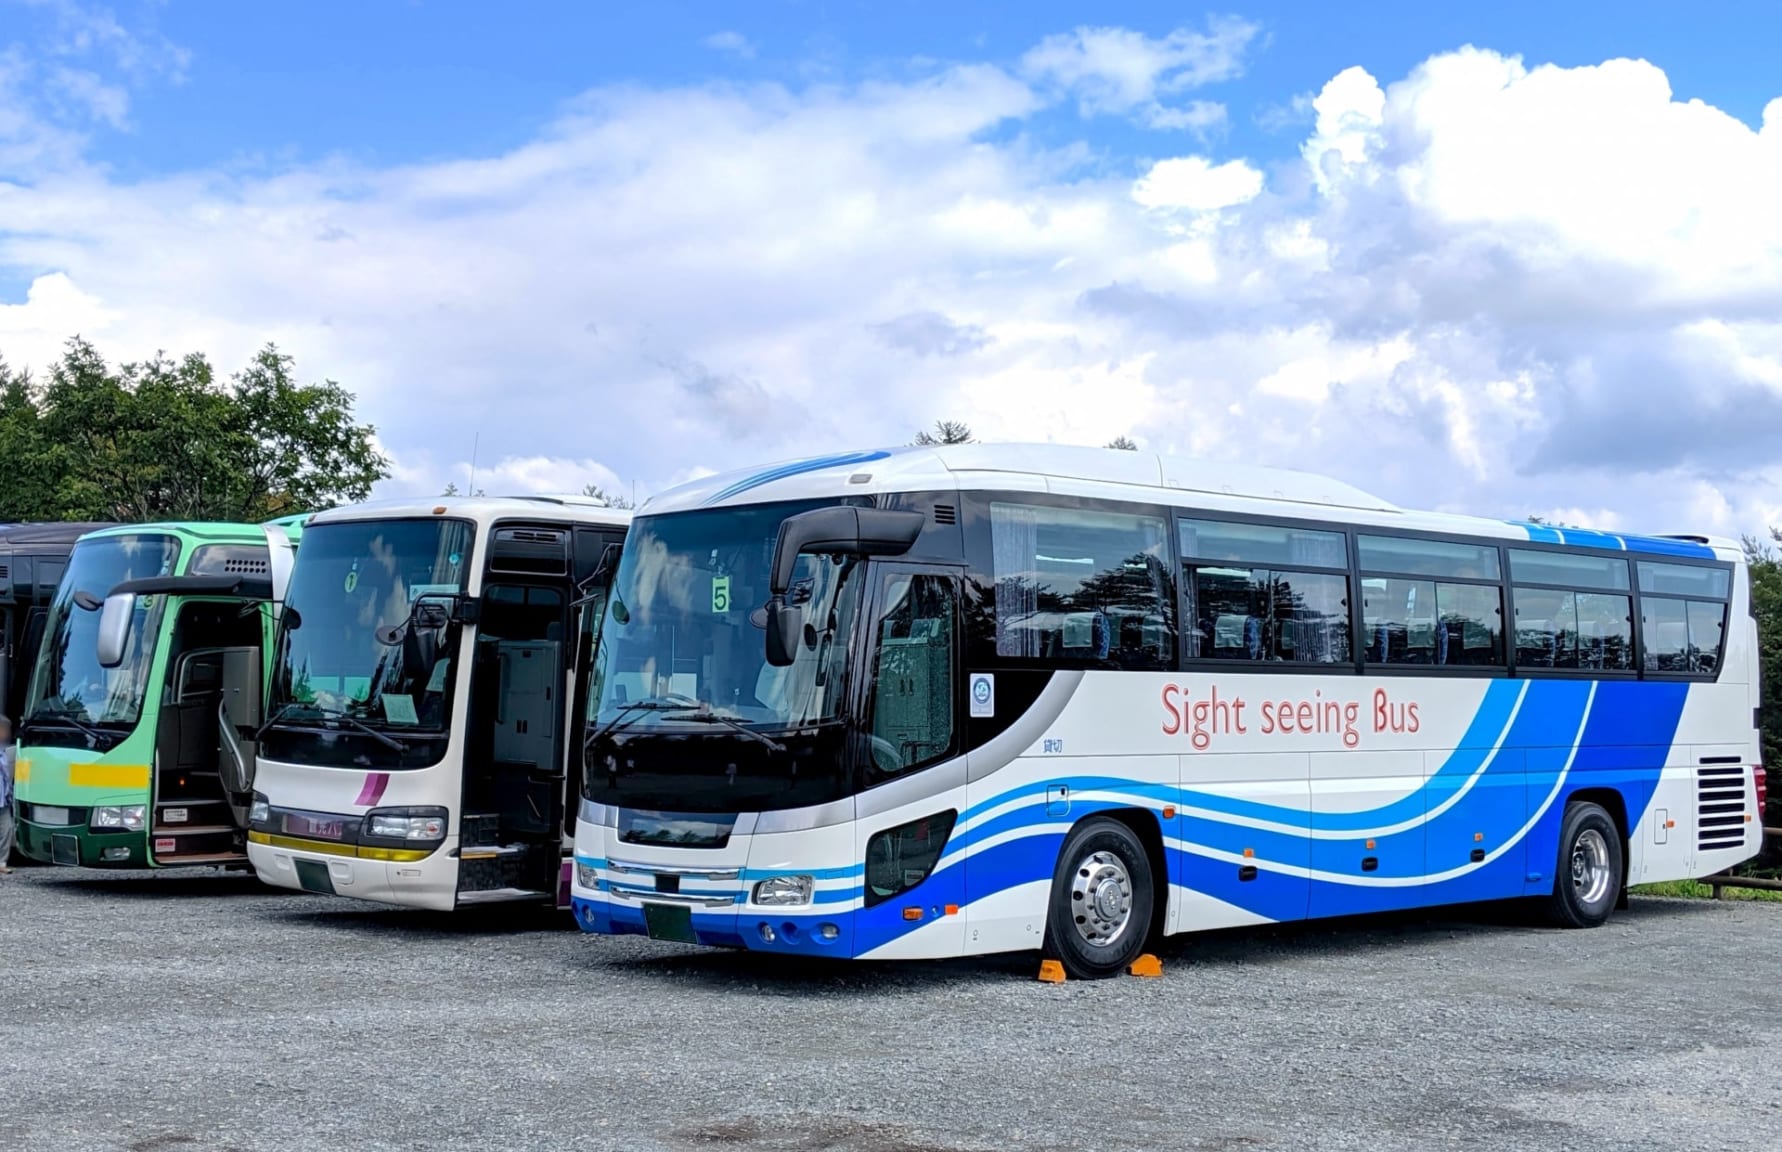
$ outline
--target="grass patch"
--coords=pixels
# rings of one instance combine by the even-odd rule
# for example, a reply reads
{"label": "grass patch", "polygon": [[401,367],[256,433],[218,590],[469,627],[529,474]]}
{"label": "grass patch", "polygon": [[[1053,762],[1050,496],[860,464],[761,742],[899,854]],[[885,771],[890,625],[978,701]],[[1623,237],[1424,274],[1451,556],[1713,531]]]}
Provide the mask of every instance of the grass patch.
{"label": "grass patch", "polygon": [[[1686,879],[1675,881],[1636,886],[1629,891],[1635,895],[1688,898],[1712,898],[1713,890],[1710,886],[1697,880]],[[1723,894],[1723,899],[1782,903],[1782,892],[1768,890],[1746,889],[1727,887]]]}

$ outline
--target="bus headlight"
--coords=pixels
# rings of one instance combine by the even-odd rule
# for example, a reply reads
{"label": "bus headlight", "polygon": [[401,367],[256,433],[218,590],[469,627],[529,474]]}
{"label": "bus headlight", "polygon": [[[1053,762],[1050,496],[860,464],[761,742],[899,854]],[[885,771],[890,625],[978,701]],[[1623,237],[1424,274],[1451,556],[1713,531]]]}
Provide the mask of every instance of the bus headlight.
{"label": "bus headlight", "polygon": [[449,815],[446,809],[438,807],[409,807],[372,810],[365,818],[364,837],[371,840],[404,842],[408,844],[441,842],[445,839]]}
{"label": "bus headlight", "polygon": [[576,883],[581,888],[591,890],[598,890],[599,870],[589,865],[577,862],[575,866]]}
{"label": "bus headlight", "polygon": [[270,823],[270,807],[269,800],[265,795],[255,792],[253,796],[249,819],[250,824],[257,827],[266,825]]}
{"label": "bus headlight", "polygon": [[146,826],[146,807],[141,805],[132,806],[104,806],[93,809],[88,826],[93,829],[140,831]]}
{"label": "bus headlight", "polygon": [[788,875],[769,878],[756,883],[753,895],[755,904],[781,906],[810,904],[814,887],[814,878],[809,875]]}

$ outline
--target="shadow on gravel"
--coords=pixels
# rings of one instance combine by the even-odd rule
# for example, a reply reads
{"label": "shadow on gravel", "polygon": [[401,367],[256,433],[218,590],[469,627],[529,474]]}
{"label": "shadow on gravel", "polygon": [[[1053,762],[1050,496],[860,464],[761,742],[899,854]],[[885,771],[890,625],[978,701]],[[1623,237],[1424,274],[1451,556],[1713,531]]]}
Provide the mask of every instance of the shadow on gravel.
{"label": "shadow on gravel", "polygon": [[269,896],[282,895],[285,890],[264,886],[254,875],[232,872],[106,873],[98,871],[69,869],[64,873],[60,869],[32,875],[30,879],[35,886],[90,895],[134,899],[188,899],[208,897]]}
{"label": "shadow on gravel", "polygon": [[331,905],[311,911],[266,909],[262,918],[277,920],[280,924],[301,924],[342,933],[373,936],[401,936],[416,939],[443,939],[575,931],[575,924],[567,912],[547,907],[520,905],[478,907],[444,912],[347,903],[343,900],[340,906]]}
{"label": "shadow on gravel", "polygon": [[[1036,979],[1040,956],[1036,951],[933,961],[833,961],[768,953],[680,947],[666,954],[617,958],[603,952],[597,936],[569,964],[589,974],[618,970],[632,977],[704,984],[716,990],[737,991],[746,985],[763,994],[797,996],[854,991],[875,994],[922,991],[936,987]],[[1293,964],[1338,953],[1429,947],[1430,943],[1518,932],[1544,934],[1564,931],[1539,924],[1530,912],[1515,905],[1500,903],[1446,907],[1437,914],[1415,911],[1185,934],[1166,938],[1153,947],[1168,972],[1186,969]],[[1701,901],[1635,898],[1628,909],[1617,913],[1610,926],[1702,914],[1710,909]]]}

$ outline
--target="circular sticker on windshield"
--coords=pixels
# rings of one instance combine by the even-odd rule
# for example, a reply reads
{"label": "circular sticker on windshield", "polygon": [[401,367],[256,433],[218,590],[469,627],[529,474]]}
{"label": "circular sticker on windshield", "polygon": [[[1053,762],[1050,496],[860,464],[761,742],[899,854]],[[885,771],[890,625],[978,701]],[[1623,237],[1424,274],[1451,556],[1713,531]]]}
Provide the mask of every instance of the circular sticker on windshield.
{"label": "circular sticker on windshield", "polygon": [[455,566],[461,561],[461,554],[457,552],[454,552],[448,555],[448,563]]}

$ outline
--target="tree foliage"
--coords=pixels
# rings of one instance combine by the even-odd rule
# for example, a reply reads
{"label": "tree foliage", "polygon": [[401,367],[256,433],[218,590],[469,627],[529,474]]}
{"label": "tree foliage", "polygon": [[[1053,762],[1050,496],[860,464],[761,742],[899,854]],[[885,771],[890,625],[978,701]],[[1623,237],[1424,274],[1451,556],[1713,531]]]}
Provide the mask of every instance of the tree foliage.
{"label": "tree foliage", "polygon": [[1138,451],[1138,444],[1127,436],[1120,435],[1104,446],[1108,449]]}
{"label": "tree foliage", "polygon": [[941,420],[935,422],[932,431],[926,430],[919,431],[911,443],[917,446],[931,446],[969,444],[976,441],[970,427],[962,422]]}
{"label": "tree foliage", "polygon": [[367,498],[374,483],[388,476],[388,463],[376,448],[373,428],[354,421],[354,395],[331,380],[306,386],[295,381],[292,359],[269,344],[227,382],[218,382],[207,358],[195,352],[175,361],[159,354],[150,360],[111,367],[91,344],[76,337],[41,383],[0,363],[0,459],[5,459],[8,482],[0,486],[0,520],[200,520],[253,522]]}
{"label": "tree foliage", "polygon": [[593,483],[587,483],[582,490],[582,496],[602,501],[606,506],[615,509],[626,510],[635,509],[635,502],[621,495],[609,494],[598,485]]}

